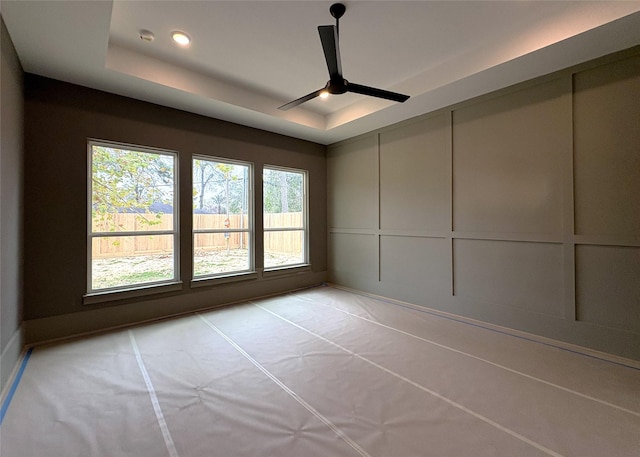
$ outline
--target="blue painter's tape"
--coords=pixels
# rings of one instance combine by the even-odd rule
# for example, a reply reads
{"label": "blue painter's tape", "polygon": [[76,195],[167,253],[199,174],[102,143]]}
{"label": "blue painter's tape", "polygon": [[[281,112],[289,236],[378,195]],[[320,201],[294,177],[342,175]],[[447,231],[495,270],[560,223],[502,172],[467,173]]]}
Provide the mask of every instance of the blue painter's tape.
{"label": "blue painter's tape", "polygon": [[33,348],[29,348],[24,357],[11,387],[0,410],[0,426],[2,425],[4,418],[21,379],[33,350]]}

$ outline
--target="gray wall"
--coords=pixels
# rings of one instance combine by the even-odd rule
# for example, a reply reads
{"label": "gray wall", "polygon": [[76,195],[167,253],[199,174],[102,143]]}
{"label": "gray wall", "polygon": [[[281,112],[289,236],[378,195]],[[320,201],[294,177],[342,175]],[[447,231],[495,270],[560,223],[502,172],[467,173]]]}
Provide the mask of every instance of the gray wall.
{"label": "gray wall", "polygon": [[529,82],[331,146],[328,153],[329,279],[337,284],[446,311],[631,358],[640,360],[640,47]]}
{"label": "gray wall", "polygon": [[[28,342],[138,321],[321,283],[326,279],[326,146],[291,138],[27,74],[25,80],[25,285],[25,326]],[[87,137],[175,150],[179,152],[181,227],[181,265],[183,288],[180,292],[97,305],[83,305],[83,296],[86,292],[87,260],[86,222],[87,218]],[[256,178],[256,227],[262,227],[262,165],[269,164],[309,170],[310,208],[310,249],[311,271],[289,276],[271,276],[248,281],[195,288],[190,287],[191,227],[192,194],[190,184],[191,157],[194,153],[254,162]],[[261,268],[262,238],[258,230],[256,240],[256,265]]]}
{"label": "gray wall", "polygon": [[12,43],[5,26],[4,21],[0,20],[0,43],[1,51],[0,76],[0,244],[0,390],[4,387],[18,359],[23,344],[21,331],[22,311],[22,172],[23,150],[23,72]]}

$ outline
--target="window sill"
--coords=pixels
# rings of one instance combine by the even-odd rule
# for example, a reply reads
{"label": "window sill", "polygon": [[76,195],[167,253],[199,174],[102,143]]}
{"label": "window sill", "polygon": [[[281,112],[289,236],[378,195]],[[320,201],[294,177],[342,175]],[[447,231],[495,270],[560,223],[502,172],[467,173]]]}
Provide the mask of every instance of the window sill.
{"label": "window sill", "polygon": [[262,272],[262,276],[266,278],[270,277],[299,274],[304,273],[311,271],[311,264],[297,264],[299,265],[294,265],[275,268],[266,269]]}
{"label": "window sill", "polygon": [[248,272],[246,273],[241,273],[223,276],[207,277],[194,278],[190,284],[192,288],[214,286],[220,284],[252,280],[259,278],[256,272]]}
{"label": "window sill", "polygon": [[102,303],[125,299],[177,291],[182,290],[183,283],[180,281],[175,282],[147,285],[143,285],[126,289],[111,290],[102,292],[98,291],[83,295],[83,304],[86,305]]}

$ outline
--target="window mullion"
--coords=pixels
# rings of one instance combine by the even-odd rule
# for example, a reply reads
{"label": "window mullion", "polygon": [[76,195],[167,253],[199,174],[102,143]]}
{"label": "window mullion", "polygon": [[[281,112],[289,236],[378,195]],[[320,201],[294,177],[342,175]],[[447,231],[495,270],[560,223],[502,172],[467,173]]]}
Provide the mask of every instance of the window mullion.
{"label": "window mullion", "polygon": [[137,236],[142,236],[165,235],[175,235],[178,233],[174,230],[158,230],[156,231],[137,231],[115,232],[93,232],[89,235],[92,237],[114,237]]}
{"label": "window mullion", "polygon": [[248,233],[252,232],[248,229],[234,229],[228,228],[230,229],[195,229],[194,228],[193,233],[197,234],[200,233]]}
{"label": "window mullion", "polygon": [[291,227],[275,228],[271,227],[269,228],[264,228],[265,233],[266,232],[273,232],[292,231],[305,231],[304,227]]}

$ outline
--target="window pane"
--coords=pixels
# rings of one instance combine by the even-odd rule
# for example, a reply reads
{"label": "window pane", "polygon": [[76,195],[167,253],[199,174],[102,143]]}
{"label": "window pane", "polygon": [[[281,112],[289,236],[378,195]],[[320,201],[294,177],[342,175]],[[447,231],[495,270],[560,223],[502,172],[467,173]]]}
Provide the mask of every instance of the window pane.
{"label": "window pane", "polygon": [[265,168],[263,176],[264,228],[299,228],[303,227],[304,196],[304,172],[287,171]]}
{"label": "window pane", "polygon": [[248,215],[249,209],[249,165],[226,163],[202,159],[194,159],[192,172],[193,180],[193,202],[194,230],[203,229],[217,229],[230,228],[245,229],[249,227]]}
{"label": "window pane", "polygon": [[93,290],[147,283],[174,279],[174,255],[173,251],[174,235],[142,235],[140,236],[106,237],[96,237],[92,238],[91,269],[92,278],[91,289]]}
{"label": "window pane", "polygon": [[198,233],[194,235],[194,276],[215,275],[250,270],[249,232],[232,232],[230,233]]}
{"label": "window pane", "polygon": [[121,149],[95,144],[92,147],[92,188],[91,197],[92,219],[92,232],[154,231],[173,230],[174,186],[174,155]]}
{"label": "window pane", "polygon": [[304,251],[304,230],[297,230],[293,231],[274,231],[264,232],[264,268],[278,267],[290,265],[301,264],[305,262]]}

